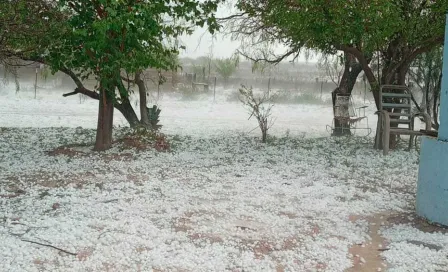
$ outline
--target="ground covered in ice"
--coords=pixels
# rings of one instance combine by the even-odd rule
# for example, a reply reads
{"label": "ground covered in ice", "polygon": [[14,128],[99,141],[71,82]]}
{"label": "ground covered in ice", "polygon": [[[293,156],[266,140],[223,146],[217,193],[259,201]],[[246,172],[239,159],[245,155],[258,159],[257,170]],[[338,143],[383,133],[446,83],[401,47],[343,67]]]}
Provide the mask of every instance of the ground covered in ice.
{"label": "ground covered in ice", "polygon": [[[325,134],[325,124],[331,123],[331,110],[325,105],[276,105],[277,121],[272,131],[274,136],[267,144],[261,144],[255,132],[248,134],[254,126],[238,103],[228,102],[165,100],[160,103],[163,107],[161,122],[171,145],[171,152],[159,152],[152,148],[142,151],[126,148],[118,144],[103,155],[89,151],[94,136],[96,102],[79,103],[75,100],[36,100],[8,97],[0,107],[0,225],[0,271],[387,271],[448,271],[448,236],[445,230],[433,226],[415,217],[414,208],[418,161],[418,152],[394,151],[386,158],[372,148],[372,137],[332,138]],[[115,138],[119,138],[129,131],[116,128]]]}

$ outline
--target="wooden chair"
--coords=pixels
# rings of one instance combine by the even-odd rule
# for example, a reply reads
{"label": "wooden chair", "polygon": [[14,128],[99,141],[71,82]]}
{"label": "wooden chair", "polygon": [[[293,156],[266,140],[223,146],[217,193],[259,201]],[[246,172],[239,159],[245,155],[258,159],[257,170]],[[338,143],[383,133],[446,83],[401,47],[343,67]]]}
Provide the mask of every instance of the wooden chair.
{"label": "wooden chair", "polygon": [[[377,130],[376,145],[378,148],[380,138],[382,138],[383,155],[387,155],[389,151],[390,139],[390,135],[410,135],[409,146],[409,150],[411,149],[414,137],[424,135],[431,130],[431,122],[430,117],[428,114],[421,112],[413,114],[412,109],[412,96],[407,86],[395,85],[384,85],[381,86],[379,95],[380,99],[379,111],[377,112],[378,118],[379,130]],[[414,119],[419,116],[422,117],[425,123],[425,128],[426,132],[422,130],[418,131],[414,130]]]}

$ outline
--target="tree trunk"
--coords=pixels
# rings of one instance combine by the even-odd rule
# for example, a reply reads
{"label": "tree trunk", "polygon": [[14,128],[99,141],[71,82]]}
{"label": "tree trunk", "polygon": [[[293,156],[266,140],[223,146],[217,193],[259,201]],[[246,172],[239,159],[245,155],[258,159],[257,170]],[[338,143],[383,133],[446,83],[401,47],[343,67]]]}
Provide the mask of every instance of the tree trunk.
{"label": "tree trunk", "polygon": [[115,103],[115,107],[121,112],[126,119],[130,125],[131,129],[132,128],[136,127],[139,123],[139,121],[131,104],[129,100],[129,84],[127,90],[123,82],[121,77],[118,73],[117,77],[116,86],[119,92],[120,97],[121,99],[121,103]]}
{"label": "tree trunk", "polygon": [[[332,97],[333,107],[335,107],[336,99],[336,94],[344,94],[351,95],[352,92],[357,79],[362,70],[361,65],[356,61],[352,55],[345,53],[344,73],[343,74],[339,85],[332,93]],[[350,126],[350,119],[348,118],[341,119],[334,116],[334,128],[332,136],[344,136],[351,135]],[[339,109],[347,112],[342,112],[344,116],[349,116],[349,107]]]}
{"label": "tree trunk", "polygon": [[435,130],[439,130],[438,113],[438,105],[439,101],[438,94],[436,93],[434,93],[433,104],[433,111],[432,115],[433,123],[433,127]]}
{"label": "tree trunk", "polygon": [[424,105],[426,110],[426,113],[431,114],[430,103],[429,95],[430,91],[431,78],[432,72],[432,66],[433,62],[431,61],[429,64],[428,71],[426,76],[425,85],[425,91],[424,98],[425,96],[425,101]]}
{"label": "tree trunk", "polygon": [[117,103],[115,104],[115,108],[120,111],[125,118],[129,124],[131,128],[133,128],[137,127],[140,123],[140,122],[128,98],[122,98],[122,102],[121,103]]}
{"label": "tree trunk", "polygon": [[144,82],[141,78],[141,72],[137,72],[135,76],[135,83],[137,84],[139,92],[139,96],[140,106],[139,104],[141,120],[140,118],[140,124],[148,127],[150,126],[150,122],[147,110],[147,95],[146,88]]}
{"label": "tree trunk", "polygon": [[[115,103],[114,106],[116,109],[120,111],[128,122],[131,128],[136,127],[139,123],[137,116],[127,96],[122,96],[120,92],[120,97],[122,101],[121,103]],[[77,87],[74,92],[63,94],[64,98],[65,97],[78,94],[82,94],[93,99],[97,99],[100,100],[100,97],[98,93],[85,88],[81,80],[77,76],[74,72],[66,68],[61,68],[61,72],[65,73],[67,75],[73,80]],[[116,79],[120,81],[120,78]]]}
{"label": "tree trunk", "polygon": [[99,98],[99,107],[97,129],[96,140],[94,148],[95,151],[104,151],[110,148],[112,144],[113,115],[114,109],[113,97],[109,92],[113,91],[111,90],[107,91],[103,86],[101,86]]}
{"label": "tree trunk", "polygon": [[[371,60],[371,58],[366,57],[362,52],[355,48],[345,46],[341,46],[340,49],[347,53],[352,53],[357,59],[361,66],[368,81],[370,85],[371,89],[377,109],[379,109],[380,101],[379,93],[380,89],[379,79],[375,75],[372,69],[369,64]],[[374,148],[381,149],[381,139],[379,139],[378,134],[375,137],[375,141]],[[377,132],[380,127],[380,122],[377,122]]]}
{"label": "tree trunk", "polygon": [[439,130],[439,123],[438,119],[439,111],[439,103],[440,95],[439,93],[441,88],[442,74],[441,72],[440,74],[435,89],[433,90],[434,92],[433,97],[434,95],[433,102],[433,111],[432,115],[433,121],[434,126],[433,124],[434,129]]}
{"label": "tree trunk", "polygon": [[267,131],[263,129],[262,130],[262,143],[266,143],[267,139]]}
{"label": "tree trunk", "polygon": [[379,108],[379,84],[377,79],[371,67],[370,68],[370,63],[372,59],[371,56],[367,56],[357,49],[352,47],[342,46],[339,47],[340,51],[341,50],[346,54],[351,54],[356,58],[364,73],[369,83],[375,102],[377,109]]}
{"label": "tree trunk", "polygon": [[[387,50],[381,52],[383,55],[383,66],[382,81],[378,81],[372,69],[369,65],[368,59],[359,49],[349,46],[341,45],[337,48],[347,53],[351,53],[357,58],[363,69],[371,87],[377,109],[379,109],[380,99],[379,95],[380,85],[379,83],[384,84],[398,84],[405,85],[405,77],[412,62],[418,55],[432,49],[438,43],[431,44],[431,46],[423,47],[418,49],[416,48],[410,48],[407,43],[403,43],[399,36],[397,36],[397,40],[389,43]],[[381,142],[378,138],[378,133],[375,139],[375,148],[382,149]],[[377,125],[377,130],[381,128]]]}

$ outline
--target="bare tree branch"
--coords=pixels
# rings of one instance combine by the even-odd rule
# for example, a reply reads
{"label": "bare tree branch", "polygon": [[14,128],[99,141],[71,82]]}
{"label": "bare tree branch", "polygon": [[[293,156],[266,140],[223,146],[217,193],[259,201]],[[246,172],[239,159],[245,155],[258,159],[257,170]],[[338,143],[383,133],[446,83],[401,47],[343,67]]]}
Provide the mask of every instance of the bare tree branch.
{"label": "bare tree branch", "polygon": [[243,16],[247,15],[247,12],[242,12],[240,13],[235,14],[225,17],[218,17],[217,20],[223,22],[224,22],[234,19],[238,18],[242,18]]}
{"label": "bare tree branch", "polygon": [[121,79],[128,83],[130,83],[135,84],[135,80],[133,80],[128,77],[121,76]]}
{"label": "bare tree branch", "polygon": [[264,62],[272,64],[277,64],[284,60],[290,56],[293,55],[295,60],[301,52],[295,48],[293,49],[292,49],[280,56],[274,56],[274,58],[270,59],[266,57],[268,56],[256,57],[252,57],[238,49],[237,52],[238,53],[247,59],[252,61],[256,63],[259,62]]}
{"label": "bare tree branch", "polygon": [[21,239],[21,241],[22,241],[35,244],[43,246],[52,248],[60,251],[73,256],[77,256],[77,254],[75,253],[70,252],[66,250],[53,246],[54,245],[45,244],[38,242],[28,240],[24,239]]}
{"label": "bare tree branch", "polygon": [[265,103],[270,101],[269,95],[266,91],[261,97],[257,98],[254,94],[252,88],[247,88],[243,85],[239,90],[241,96],[240,100],[243,104],[243,105],[247,107],[250,113],[249,118],[255,117],[258,121],[258,125],[262,133],[262,142],[265,143],[267,139],[267,134],[269,129],[271,128],[275,120],[270,119],[272,106],[274,104],[270,103],[265,108],[264,105]]}
{"label": "bare tree branch", "polygon": [[67,97],[72,95],[81,94],[85,95],[89,97],[97,100],[99,99],[99,95],[98,93],[87,89],[83,87],[78,87],[72,92],[63,94],[63,97]]}

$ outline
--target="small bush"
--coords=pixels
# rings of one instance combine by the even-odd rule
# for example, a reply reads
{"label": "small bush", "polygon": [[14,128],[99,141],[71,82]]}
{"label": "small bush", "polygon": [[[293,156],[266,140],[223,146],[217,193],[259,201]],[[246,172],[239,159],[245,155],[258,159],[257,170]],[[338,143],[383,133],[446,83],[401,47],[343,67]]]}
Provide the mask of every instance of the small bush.
{"label": "small bush", "polygon": [[249,119],[253,117],[257,119],[259,127],[262,133],[262,142],[266,144],[268,134],[268,130],[270,129],[274,122],[274,121],[271,117],[271,110],[274,105],[273,104],[268,93],[264,93],[260,96],[255,95],[252,88],[253,87],[247,88],[243,86],[239,89],[240,95],[240,100],[243,104],[249,111]]}
{"label": "small bush", "polygon": [[161,152],[165,151],[169,151],[170,149],[170,144],[167,139],[165,135],[163,134],[159,134],[156,136],[156,140],[154,146],[154,147],[157,151]]}
{"label": "small bush", "polygon": [[170,144],[167,138],[164,134],[158,132],[144,127],[140,127],[135,129],[130,133],[126,134],[123,138],[117,141],[121,143],[121,149],[135,149],[141,151],[151,148],[153,148],[160,152],[170,151]]}
{"label": "small bush", "polygon": [[181,100],[186,101],[199,100],[204,94],[204,92],[199,90],[194,90],[191,85],[183,85],[177,88],[177,92],[181,95]]}
{"label": "small bush", "polygon": [[[317,105],[322,105],[327,103],[326,99],[321,99],[319,95],[309,92],[300,93],[296,92],[286,91],[281,91],[271,90],[270,101],[276,104],[294,104]],[[233,91],[227,95],[227,102],[235,102],[240,101],[240,97],[241,95],[239,91]]]}
{"label": "small bush", "polygon": [[159,108],[155,105],[154,104],[152,108],[148,108],[147,106],[147,113],[149,121],[150,128],[153,130],[157,131],[163,126],[158,124],[160,122],[159,117],[160,117],[161,109]]}

